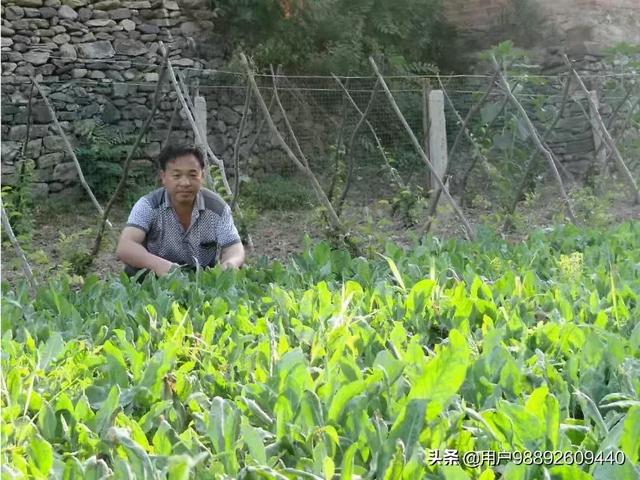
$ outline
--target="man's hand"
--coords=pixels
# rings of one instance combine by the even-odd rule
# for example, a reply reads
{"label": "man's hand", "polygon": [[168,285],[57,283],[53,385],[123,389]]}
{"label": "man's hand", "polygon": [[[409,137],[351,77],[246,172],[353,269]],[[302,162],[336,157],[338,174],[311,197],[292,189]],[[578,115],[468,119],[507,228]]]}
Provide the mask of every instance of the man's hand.
{"label": "man's hand", "polygon": [[141,268],[146,268],[161,276],[168,274],[176,264],[158,256],[149,253],[143,245],[146,236],[145,232],[140,229],[133,227],[125,227],[120,237],[116,253],[117,257],[132,267]]}
{"label": "man's hand", "polygon": [[245,256],[244,248],[241,242],[239,242],[223,249],[221,255],[220,262],[220,266],[222,270],[226,270],[230,268],[239,268],[243,264]]}

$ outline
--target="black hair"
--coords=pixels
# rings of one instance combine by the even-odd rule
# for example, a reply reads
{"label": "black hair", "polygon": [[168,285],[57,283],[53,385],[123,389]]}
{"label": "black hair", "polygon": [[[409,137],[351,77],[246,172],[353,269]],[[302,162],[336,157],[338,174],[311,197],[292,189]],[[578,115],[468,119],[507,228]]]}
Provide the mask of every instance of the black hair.
{"label": "black hair", "polygon": [[172,161],[179,157],[189,155],[195,156],[202,170],[205,168],[203,153],[199,148],[193,146],[179,145],[169,145],[161,151],[158,158],[158,162],[162,171],[166,170],[167,163]]}

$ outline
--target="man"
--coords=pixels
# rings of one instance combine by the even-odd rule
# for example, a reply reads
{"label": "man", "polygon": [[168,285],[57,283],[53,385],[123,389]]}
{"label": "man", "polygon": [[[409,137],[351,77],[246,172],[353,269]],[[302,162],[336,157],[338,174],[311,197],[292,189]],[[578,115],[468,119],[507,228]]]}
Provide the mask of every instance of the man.
{"label": "man", "polygon": [[244,261],[244,249],[233,220],[229,206],[215,193],[202,187],[204,176],[204,160],[201,152],[196,148],[181,146],[171,146],[162,151],[159,157],[161,181],[164,187],[145,195],[136,202],[120,237],[116,253],[118,258],[126,264],[125,270],[130,276],[142,269],[147,269],[161,276],[180,266],[192,266],[210,267],[215,265],[219,250],[221,268],[239,268]]}

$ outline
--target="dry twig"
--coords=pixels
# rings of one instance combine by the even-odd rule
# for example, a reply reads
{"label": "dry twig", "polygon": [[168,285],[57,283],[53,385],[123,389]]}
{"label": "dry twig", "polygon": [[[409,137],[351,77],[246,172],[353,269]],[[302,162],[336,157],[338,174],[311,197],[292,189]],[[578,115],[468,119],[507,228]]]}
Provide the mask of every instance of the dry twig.
{"label": "dry twig", "polygon": [[[104,211],[102,207],[95,197],[84,176],[79,162],[71,145],[57,118],[56,114],[47,97],[38,82],[32,76],[31,78],[33,84],[40,94],[46,106],[63,141],[68,152],[72,159],[77,171],[80,182],[82,186],[89,196],[92,202],[100,214],[100,215],[104,215]],[[109,228],[112,228],[112,224],[107,219],[106,224]]]}

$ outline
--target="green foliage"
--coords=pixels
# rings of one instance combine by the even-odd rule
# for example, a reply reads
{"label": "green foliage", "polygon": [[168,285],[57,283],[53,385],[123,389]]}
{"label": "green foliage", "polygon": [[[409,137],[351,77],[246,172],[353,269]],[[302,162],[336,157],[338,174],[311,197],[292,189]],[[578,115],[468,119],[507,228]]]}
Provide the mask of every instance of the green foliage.
{"label": "green foliage", "polygon": [[31,191],[31,186],[33,178],[33,172],[35,168],[35,162],[30,159],[21,159],[17,166],[17,181],[15,186],[6,185],[2,186],[2,200],[4,208],[15,235],[21,241],[30,241],[33,228],[33,213],[34,206]]}
{"label": "green foliage", "polygon": [[210,0],[211,7],[217,15],[214,31],[230,36],[237,47],[252,55],[259,68],[265,68],[270,64],[283,66],[287,72],[299,71],[343,74],[370,70],[367,61],[368,55],[382,53],[394,64],[406,70],[425,68],[425,61],[444,65],[454,57],[449,54],[455,30],[444,20],[442,2],[438,0],[399,0],[392,2],[381,0],[318,0],[314,1],[294,0]]}
{"label": "green foliage", "polygon": [[[640,223],[630,222],[608,230],[581,230],[571,226],[532,232],[525,241],[509,245],[489,231],[480,231],[476,243],[428,238],[403,249],[388,242],[383,254],[369,260],[317,243],[285,264],[261,262],[257,267],[223,272],[219,268],[187,275],[177,271],[161,279],[149,277],[141,284],[124,276],[103,281],[91,276],[80,286],[63,278],[42,285],[32,298],[25,283],[2,293],[2,473],[6,477],[117,478],[355,478],[545,478],[545,467],[553,478],[636,478],[639,466],[640,378],[640,275]],[[545,462],[546,467],[513,461],[497,466],[443,466],[426,461],[433,450],[514,452],[550,450],[595,461]]]}
{"label": "green foliage", "polygon": [[[75,128],[81,140],[80,146],[76,148],[75,152],[85,177],[96,198],[102,200],[109,199],[114,192],[122,176],[123,170],[123,164],[134,140],[133,135],[125,135],[118,129],[93,120],[86,120],[78,124]],[[130,185],[138,185],[142,183],[150,183],[149,178],[153,172],[149,172],[146,176],[140,172],[130,171],[128,180]]]}
{"label": "green foliage", "polygon": [[268,175],[263,178],[250,180],[242,183],[241,188],[241,197],[245,203],[247,203],[258,211],[275,210],[288,210],[307,209],[311,207],[311,199],[309,190],[299,178],[291,177],[285,177],[278,175]]}

